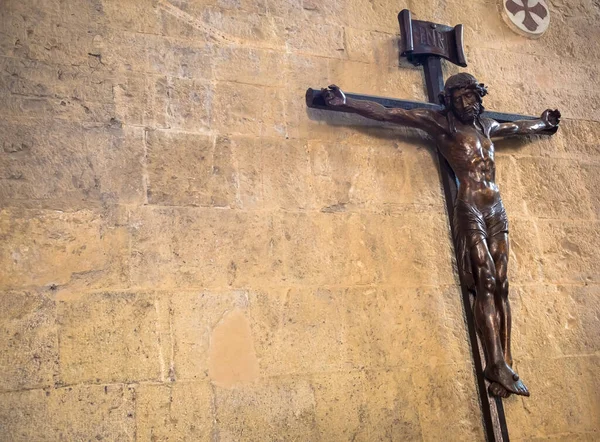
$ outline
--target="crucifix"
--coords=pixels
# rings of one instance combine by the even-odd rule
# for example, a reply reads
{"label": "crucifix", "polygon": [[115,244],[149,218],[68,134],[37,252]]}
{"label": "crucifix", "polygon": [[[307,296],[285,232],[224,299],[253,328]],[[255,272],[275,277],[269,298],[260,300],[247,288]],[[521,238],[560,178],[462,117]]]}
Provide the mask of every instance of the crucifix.
{"label": "crucifix", "polygon": [[507,216],[495,181],[494,138],[516,135],[544,134],[551,135],[557,131],[560,118],[558,110],[545,110],[539,118],[494,112],[484,111],[482,100],[488,89],[470,74],[460,73],[452,76],[444,83],[441,58],[463,67],[467,66],[463,48],[462,24],[453,27],[412,19],[410,11],[402,10],[398,17],[401,30],[402,54],[413,64],[423,66],[430,104],[426,103],[344,93],[335,84],[320,90],[307,89],[306,99],[308,107],[358,114],[368,118],[423,130],[435,140],[462,289],[463,299],[487,438],[491,441],[509,441],[501,399],[512,395],[529,396],[529,391],[517,373],[512,368],[511,341],[511,316],[508,295],[507,267],[509,246]]}

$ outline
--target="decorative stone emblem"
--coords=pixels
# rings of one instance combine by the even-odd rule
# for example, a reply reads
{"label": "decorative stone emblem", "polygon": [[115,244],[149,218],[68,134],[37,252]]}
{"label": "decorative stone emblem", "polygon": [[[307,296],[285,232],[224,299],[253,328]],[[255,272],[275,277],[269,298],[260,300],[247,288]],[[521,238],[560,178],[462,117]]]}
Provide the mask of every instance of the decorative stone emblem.
{"label": "decorative stone emblem", "polygon": [[503,15],[504,19],[511,28],[514,31],[521,35],[531,38],[539,38],[548,28],[550,21],[550,15],[548,6],[545,0],[503,0],[504,11]]}

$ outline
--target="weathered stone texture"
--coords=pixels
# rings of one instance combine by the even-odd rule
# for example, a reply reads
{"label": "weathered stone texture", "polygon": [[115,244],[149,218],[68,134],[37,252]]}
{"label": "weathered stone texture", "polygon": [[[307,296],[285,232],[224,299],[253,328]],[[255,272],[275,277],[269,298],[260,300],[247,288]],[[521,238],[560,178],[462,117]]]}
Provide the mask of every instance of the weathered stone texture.
{"label": "weathered stone texture", "polygon": [[26,390],[0,394],[0,421],[2,425],[2,439],[13,441],[72,440],[108,440],[135,441],[135,403],[133,388],[115,383],[114,385],[79,385],[55,389],[35,390]]}
{"label": "weathered stone texture", "polygon": [[118,121],[110,121],[100,124],[89,124],[84,126],[74,123],[34,119],[30,120],[0,123],[0,142],[2,146],[0,168],[0,199],[4,206],[34,206],[51,208],[72,209],[89,206],[97,206],[104,203],[139,203],[143,201],[142,166],[144,151],[142,130],[123,126]]}
{"label": "weathered stone texture", "polygon": [[136,440],[174,441],[183,440],[206,441],[213,440],[214,408],[213,390],[209,382],[178,382],[171,384],[161,384],[155,383],[141,384],[135,387]]}
{"label": "weathered stone texture", "polygon": [[[600,8],[593,0],[552,0],[552,23],[544,38],[529,41],[511,32],[501,19],[499,2],[488,0],[337,0],[88,0],[0,0],[0,291],[0,439],[15,441],[58,440],[364,441],[387,440],[484,440],[442,191],[431,142],[415,130],[398,128],[353,115],[306,109],[305,88],[336,84],[352,92],[425,101],[422,70],[398,58],[398,11],[409,7],[415,18],[464,25],[469,70],[490,87],[486,108],[539,116],[545,107],[560,108],[565,117],[556,136],[498,141],[497,176],[510,221],[510,265],[515,366],[533,394],[527,399],[504,400],[511,440],[598,440],[599,434],[598,336],[599,332],[600,116],[598,74]],[[445,62],[445,75],[461,71]]]}
{"label": "weathered stone texture", "polygon": [[48,387],[54,385],[58,368],[58,345],[56,326],[56,312],[55,303],[48,294],[41,292],[28,292],[8,291],[0,294],[0,310],[3,314],[0,323],[0,333],[2,337],[0,348],[0,370],[2,374],[0,381],[0,390],[4,391]]}
{"label": "weathered stone texture", "polygon": [[4,245],[0,253],[3,271],[0,285],[3,289],[26,287],[38,287],[86,289],[113,286],[126,286],[128,279],[128,235],[118,210],[114,211],[81,210],[73,212],[35,209],[12,208],[0,211],[0,236]]}
{"label": "weathered stone texture", "polygon": [[131,382],[152,380],[157,381],[166,379],[165,369],[170,365],[170,342],[164,342],[169,336],[168,300],[141,293],[103,293],[84,296],[59,302],[57,309],[57,316],[60,362],[60,384],[70,384],[86,382],[95,383]]}

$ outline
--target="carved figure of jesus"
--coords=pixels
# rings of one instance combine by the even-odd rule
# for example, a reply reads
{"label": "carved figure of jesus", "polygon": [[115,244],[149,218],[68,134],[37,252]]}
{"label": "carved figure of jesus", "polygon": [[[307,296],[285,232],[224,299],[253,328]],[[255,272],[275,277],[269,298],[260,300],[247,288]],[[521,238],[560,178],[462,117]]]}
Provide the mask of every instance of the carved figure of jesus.
{"label": "carved figure of jesus", "polygon": [[530,135],[559,126],[561,114],[558,110],[545,110],[539,120],[525,120],[500,124],[494,120],[482,116],[483,109],[482,100],[487,93],[487,88],[470,74],[460,73],[449,78],[439,98],[444,109],[440,111],[421,109],[407,110],[396,108],[386,108],[374,102],[350,99],[335,85],[321,91],[327,105],[372,119],[420,129],[433,137],[441,153],[448,161],[458,180],[458,193],[454,208],[454,236],[461,272],[470,289],[476,292],[474,310],[475,324],[482,341],[486,358],[485,377],[491,382],[490,393],[506,398],[512,393],[529,397],[529,391],[512,367],[513,361],[511,353],[511,315],[508,294],[507,268],[509,255],[508,220],[495,178],[494,145],[491,138],[515,135]]}

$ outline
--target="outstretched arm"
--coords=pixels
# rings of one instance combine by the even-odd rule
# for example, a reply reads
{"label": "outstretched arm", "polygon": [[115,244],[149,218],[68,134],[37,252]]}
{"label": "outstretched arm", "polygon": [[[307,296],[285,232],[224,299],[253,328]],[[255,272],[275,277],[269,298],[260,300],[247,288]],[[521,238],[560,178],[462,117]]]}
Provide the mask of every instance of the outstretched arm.
{"label": "outstretched arm", "polygon": [[430,133],[441,130],[435,111],[424,109],[418,109],[406,110],[398,108],[387,108],[375,102],[364,100],[358,100],[349,98],[343,93],[339,87],[332,85],[321,91],[326,104],[330,106],[347,112],[354,113],[373,120],[389,122],[396,124],[420,129]]}
{"label": "outstretched arm", "polygon": [[500,137],[514,135],[530,135],[539,133],[546,130],[558,127],[561,116],[560,111],[547,109],[538,120],[521,120],[513,122],[503,123],[497,123],[492,126],[490,133],[490,137]]}

